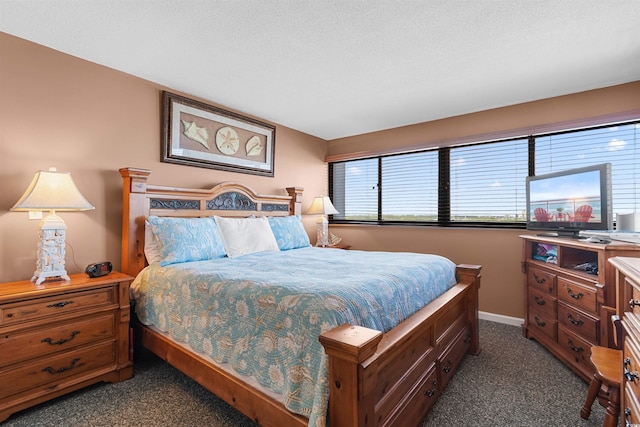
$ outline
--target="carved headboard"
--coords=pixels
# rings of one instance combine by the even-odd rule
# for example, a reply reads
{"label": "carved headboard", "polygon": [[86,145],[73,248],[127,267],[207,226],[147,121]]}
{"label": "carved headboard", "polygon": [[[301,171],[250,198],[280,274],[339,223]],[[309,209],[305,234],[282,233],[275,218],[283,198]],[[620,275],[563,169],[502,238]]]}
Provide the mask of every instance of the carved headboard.
{"label": "carved headboard", "polygon": [[251,215],[281,216],[301,214],[303,187],[287,187],[288,196],[258,194],[250,188],[237,182],[225,182],[217,185],[210,189],[192,189],[150,185],[146,183],[151,171],[146,169],[132,168],[123,168],[119,170],[123,180],[122,248],[121,259],[121,271],[135,277],[146,265],[144,253],[145,219],[150,215],[178,217],[208,217],[214,215],[244,217]]}

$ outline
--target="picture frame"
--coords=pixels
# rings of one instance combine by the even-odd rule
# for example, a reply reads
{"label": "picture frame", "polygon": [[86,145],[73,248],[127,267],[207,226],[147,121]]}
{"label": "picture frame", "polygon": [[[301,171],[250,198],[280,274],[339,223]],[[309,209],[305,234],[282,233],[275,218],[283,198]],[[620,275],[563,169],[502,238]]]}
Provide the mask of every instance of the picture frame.
{"label": "picture frame", "polygon": [[163,91],[162,98],[163,111],[162,116],[162,162],[265,176],[274,177],[275,126],[179,95]]}

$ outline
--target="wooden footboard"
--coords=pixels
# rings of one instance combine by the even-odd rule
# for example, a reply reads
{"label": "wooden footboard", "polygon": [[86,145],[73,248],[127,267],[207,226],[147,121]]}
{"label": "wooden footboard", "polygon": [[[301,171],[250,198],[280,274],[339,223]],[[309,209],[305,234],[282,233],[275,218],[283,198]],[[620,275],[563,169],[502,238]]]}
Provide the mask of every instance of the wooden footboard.
{"label": "wooden footboard", "polygon": [[[341,325],[318,337],[329,357],[330,383],[330,402],[329,417],[331,427],[407,426],[418,425],[442,392],[465,353],[478,354],[480,350],[478,335],[478,291],[480,284],[480,265],[459,265],[456,270],[457,284],[447,292],[387,333],[357,326]],[[123,190],[122,268],[125,273],[135,277],[145,266],[144,247],[144,221],[150,215],[192,217],[212,216],[283,215],[300,214],[302,188],[287,188],[288,196],[265,196],[237,183],[222,183],[209,190],[199,190],[147,185],[150,170],[126,168],[120,170],[124,182]],[[136,336],[145,347],[263,426],[286,427],[307,426],[308,419],[290,412],[277,400],[235,377],[204,358],[149,328],[141,326]],[[230,209],[238,203],[241,209]]]}
{"label": "wooden footboard", "polygon": [[457,269],[459,283],[446,293],[386,334],[360,326],[342,325],[322,334],[319,338],[329,357],[330,385],[330,404],[329,417],[331,426],[408,426],[419,425],[447,384],[465,353],[477,355],[480,351],[478,334],[477,301],[480,282],[480,266],[460,265]]}

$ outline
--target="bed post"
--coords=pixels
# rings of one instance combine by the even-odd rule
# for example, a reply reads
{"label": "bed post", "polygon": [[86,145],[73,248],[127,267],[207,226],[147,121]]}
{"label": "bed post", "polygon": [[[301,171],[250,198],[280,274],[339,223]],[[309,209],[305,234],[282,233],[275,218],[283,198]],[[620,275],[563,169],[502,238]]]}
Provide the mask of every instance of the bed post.
{"label": "bed post", "polygon": [[123,202],[121,264],[122,271],[134,277],[144,268],[145,264],[144,250],[143,246],[144,238],[144,224],[142,223],[148,214],[148,209],[146,203],[147,180],[151,170],[135,168],[121,168],[119,171],[123,179]]}
{"label": "bed post", "polygon": [[456,269],[456,275],[459,283],[469,283],[472,287],[472,292],[467,293],[467,312],[468,318],[471,328],[471,341],[467,353],[474,355],[479,355],[481,350],[479,340],[478,309],[479,304],[478,301],[479,290],[481,281],[481,265],[459,264]]}
{"label": "bed post", "polygon": [[[329,360],[330,398],[330,405],[335,409],[329,411],[330,420],[328,424],[334,427],[355,427],[362,426],[365,420],[372,424],[375,410],[371,390],[362,390],[359,380],[360,374],[360,364],[373,355],[383,336],[382,332],[364,327],[344,324],[320,334],[319,340],[324,348]],[[368,396],[367,400],[362,400],[363,396]]]}
{"label": "bed post", "polygon": [[289,215],[302,215],[302,195],[305,188],[299,187],[287,187],[286,189],[291,199],[289,211]]}

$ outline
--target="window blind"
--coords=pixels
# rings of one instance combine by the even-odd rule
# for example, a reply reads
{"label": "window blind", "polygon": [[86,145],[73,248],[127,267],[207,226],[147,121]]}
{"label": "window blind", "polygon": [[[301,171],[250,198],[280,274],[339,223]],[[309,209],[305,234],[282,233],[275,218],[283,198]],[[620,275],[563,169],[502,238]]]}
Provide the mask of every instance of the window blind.
{"label": "window blind", "polygon": [[612,186],[613,191],[612,196],[614,219],[616,214],[640,212],[640,123],[630,123],[536,137],[535,144],[535,174],[538,175],[601,163],[611,163]]}

